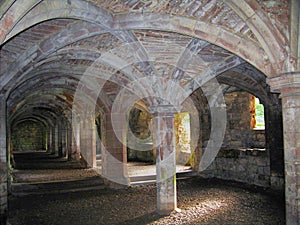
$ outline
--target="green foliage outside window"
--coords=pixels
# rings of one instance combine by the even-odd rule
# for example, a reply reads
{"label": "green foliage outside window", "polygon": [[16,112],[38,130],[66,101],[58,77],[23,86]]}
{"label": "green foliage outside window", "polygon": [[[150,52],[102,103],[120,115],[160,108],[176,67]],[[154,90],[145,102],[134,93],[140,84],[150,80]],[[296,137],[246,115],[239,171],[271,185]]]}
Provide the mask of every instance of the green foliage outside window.
{"label": "green foliage outside window", "polygon": [[255,102],[256,116],[255,115],[256,121],[256,126],[257,128],[261,128],[265,127],[264,114],[264,106],[261,104],[260,103],[258,98],[255,98]]}

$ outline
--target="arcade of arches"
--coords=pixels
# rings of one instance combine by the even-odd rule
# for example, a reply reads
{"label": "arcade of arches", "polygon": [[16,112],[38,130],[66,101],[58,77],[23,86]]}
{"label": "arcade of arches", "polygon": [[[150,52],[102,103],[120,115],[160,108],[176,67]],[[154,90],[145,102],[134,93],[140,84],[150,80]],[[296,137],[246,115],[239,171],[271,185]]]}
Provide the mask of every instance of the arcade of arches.
{"label": "arcade of arches", "polygon": [[[285,190],[287,224],[300,224],[300,218],[300,58],[300,15],[300,2],[296,0],[168,0],[164,1],[130,0],[2,0],[0,4],[0,211],[1,225],[6,223],[8,212],[8,195],[11,182],[10,171],[19,166],[13,160],[17,154],[35,150],[52,153],[71,161],[77,161],[86,167],[97,168],[101,158],[101,174],[107,186],[118,187],[130,185],[127,173],[127,162],[134,160],[156,163],[157,177],[157,210],[163,214],[176,209],[176,184],[174,180],[176,164],[189,165],[198,176],[235,180],[270,188]],[[255,95],[263,105],[265,125],[264,129],[255,129],[255,108],[252,103]]]}

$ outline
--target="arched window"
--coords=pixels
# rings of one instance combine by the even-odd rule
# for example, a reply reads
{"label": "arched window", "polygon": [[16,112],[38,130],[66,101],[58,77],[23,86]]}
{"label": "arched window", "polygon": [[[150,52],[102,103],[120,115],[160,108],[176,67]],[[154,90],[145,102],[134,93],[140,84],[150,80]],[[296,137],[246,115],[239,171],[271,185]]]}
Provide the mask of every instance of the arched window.
{"label": "arched window", "polygon": [[176,147],[179,151],[184,152],[191,153],[190,144],[191,139],[190,122],[190,114],[187,112],[182,112],[175,115],[175,125],[176,143]]}
{"label": "arched window", "polygon": [[251,128],[254,129],[264,129],[265,127],[264,112],[264,108],[263,104],[261,104],[259,99],[257,97],[253,96],[251,98],[250,108],[251,118]]}
{"label": "arched window", "polygon": [[264,108],[263,104],[261,104],[259,99],[257,98],[255,98],[255,102],[256,116],[256,124],[255,128],[259,128],[264,129],[265,127],[264,112]]}

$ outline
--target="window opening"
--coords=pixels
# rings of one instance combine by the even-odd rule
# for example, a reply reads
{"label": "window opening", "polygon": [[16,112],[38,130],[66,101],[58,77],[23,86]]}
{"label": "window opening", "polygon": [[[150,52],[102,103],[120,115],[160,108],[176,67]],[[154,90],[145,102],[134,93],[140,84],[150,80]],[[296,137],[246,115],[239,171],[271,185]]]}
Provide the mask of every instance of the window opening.
{"label": "window opening", "polygon": [[190,128],[190,114],[187,112],[183,112],[175,115],[175,123],[176,143],[176,147],[177,147],[179,151],[184,152],[191,153],[190,144],[191,139]]}
{"label": "window opening", "polygon": [[253,101],[254,103],[252,109],[250,111],[252,114],[251,119],[252,119],[251,123],[251,127],[254,129],[264,129],[265,127],[264,112],[264,108],[263,104],[261,104],[259,99],[255,97],[253,97]]}

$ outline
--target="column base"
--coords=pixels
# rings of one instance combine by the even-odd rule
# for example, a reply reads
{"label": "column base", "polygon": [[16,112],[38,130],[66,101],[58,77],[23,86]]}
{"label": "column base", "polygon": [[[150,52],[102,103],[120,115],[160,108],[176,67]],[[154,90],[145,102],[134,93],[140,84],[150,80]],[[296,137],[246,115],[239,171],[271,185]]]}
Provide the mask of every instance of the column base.
{"label": "column base", "polygon": [[104,178],[103,178],[104,180],[104,184],[108,187],[112,189],[120,190],[121,189],[126,189],[130,187],[129,183],[130,185],[130,183],[129,179],[124,178],[124,183],[128,183],[128,185],[123,184],[114,182],[108,179]]}
{"label": "column base", "polygon": [[172,213],[180,213],[182,210],[181,209],[176,207],[175,209],[169,210],[157,209],[157,213],[162,216],[167,216],[171,214]]}

